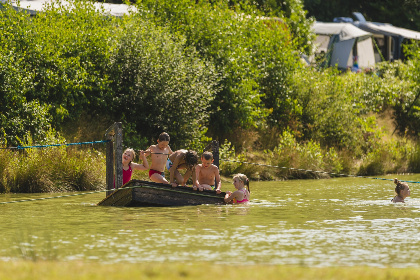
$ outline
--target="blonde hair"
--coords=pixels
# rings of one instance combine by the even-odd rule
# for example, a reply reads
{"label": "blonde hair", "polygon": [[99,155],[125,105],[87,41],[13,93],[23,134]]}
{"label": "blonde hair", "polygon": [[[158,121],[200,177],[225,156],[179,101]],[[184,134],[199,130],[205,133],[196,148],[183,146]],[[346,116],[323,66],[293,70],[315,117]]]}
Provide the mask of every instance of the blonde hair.
{"label": "blonde hair", "polygon": [[240,173],[233,175],[233,179],[237,179],[236,178],[242,182],[247,186],[248,190],[249,193],[250,191],[249,184],[249,180],[245,174]]}
{"label": "blonde hair", "polygon": [[[135,159],[136,155],[135,151],[133,151],[135,150],[131,148],[127,148],[127,150],[126,148],[123,154],[126,152],[131,152],[133,156],[133,161]],[[131,164],[131,161],[130,162]]]}

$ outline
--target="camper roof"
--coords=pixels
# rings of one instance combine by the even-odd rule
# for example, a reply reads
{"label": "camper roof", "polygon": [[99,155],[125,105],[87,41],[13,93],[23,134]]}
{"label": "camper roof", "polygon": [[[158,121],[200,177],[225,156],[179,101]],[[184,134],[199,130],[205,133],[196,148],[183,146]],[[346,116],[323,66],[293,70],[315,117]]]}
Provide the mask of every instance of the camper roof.
{"label": "camper roof", "polygon": [[315,22],[313,26],[313,30],[316,34],[321,35],[339,35],[340,41],[357,38],[360,37],[371,36],[372,34],[363,30],[357,27],[350,23],[333,23]]}
{"label": "camper roof", "polygon": [[380,34],[388,36],[400,36],[405,38],[410,39],[420,40],[420,32],[415,31],[403,28],[393,26],[393,25],[381,23],[367,22],[355,22],[354,24],[359,27],[359,28],[372,33],[376,34]]}

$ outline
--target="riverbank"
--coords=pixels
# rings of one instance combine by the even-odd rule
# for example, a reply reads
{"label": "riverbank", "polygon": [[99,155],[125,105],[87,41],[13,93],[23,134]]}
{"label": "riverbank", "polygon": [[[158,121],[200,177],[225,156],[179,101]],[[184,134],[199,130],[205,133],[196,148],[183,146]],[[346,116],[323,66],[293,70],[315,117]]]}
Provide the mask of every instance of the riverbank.
{"label": "riverbank", "polygon": [[343,267],[323,268],[288,266],[258,265],[227,266],[222,264],[198,263],[134,263],[114,264],[71,262],[58,262],[50,261],[44,262],[16,261],[14,262],[0,262],[0,279],[7,280],[11,279],[52,280],[59,279],[63,280],[72,279],[84,280],[129,279],[153,279],[157,280],[170,279],[222,279],[278,279],[287,280],[314,279],[333,280],[337,279],[344,280],[368,279],[372,280],[393,279],[419,279],[420,269],[381,268],[371,267]]}

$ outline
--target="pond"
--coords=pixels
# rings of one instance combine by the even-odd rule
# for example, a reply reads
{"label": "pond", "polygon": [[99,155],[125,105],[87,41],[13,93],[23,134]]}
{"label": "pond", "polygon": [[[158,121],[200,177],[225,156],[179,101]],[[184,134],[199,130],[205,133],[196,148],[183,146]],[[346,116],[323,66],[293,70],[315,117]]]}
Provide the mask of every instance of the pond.
{"label": "pond", "polygon": [[[1,228],[0,243],[0,260],[8,261],[18,259],[72,261],[98,261],[106,263],[173,262],[207,262],[229,264],[280,264],[324,267],[335,266],[420,267],[420,201],[417,188],[418,184],[410,183],[412,197],[404,204],[394,204],[389,201],[394,195],[394,182],[364,178],[338,178],[318,180],[295,180],[276,182],[251,182],[251,202],[247,205],[209,205],[162,208],[124,208],[95,206],[104,197],[105,193],[98,193],[44,200],[5,204],[0,205]],[[0,202],[56,196],[61,194],[0,194]],[[419,181],[419,175],[398,175],[399,180]],[[223,183],[222,190],[234,190],[233,184]]]}

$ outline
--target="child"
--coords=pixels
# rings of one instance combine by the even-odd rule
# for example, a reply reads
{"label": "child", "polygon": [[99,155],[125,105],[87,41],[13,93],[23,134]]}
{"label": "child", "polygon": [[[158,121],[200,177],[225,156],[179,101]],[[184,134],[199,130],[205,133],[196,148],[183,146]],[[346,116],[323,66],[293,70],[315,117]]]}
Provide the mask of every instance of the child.
{"label": "child", "polygon": [[[174,187],[181,185],[186,186],[188,178],[192,175],[193,185],[196,180],[196,174],[195,169],[198,162],[198,157],[196,152],[191,150],[178,150],[170,155],[167,161],[166,166],[170,173],[170,184]],[[188,169],[183,176],[179,171],[180,169]]]}
{"label": "child", "polygon": [[151,156],[151,164],[149,172],[149,177],[151,181],[159,183],[163,183],[167,184],[169,183],[164,177],[164,172],[166,160],[168,155],[172,154],[172,150],[169,146],[170,136],[164,132],[159,135],[158,141],[157,139],[158,145],[152,145],[147,149],[146,153]]}
{"label": "child", "polygon": [[[198,164],[196,168],[196,177],[197,181],[194,183],[193,187],[195,191],[198,188],[201,192],[203,189],[210,190],[216,190],[217,193],[221,193],[221,183],[218,166],[212,164],[214,160],[212,152],[204,152],[201,157],[202,164]],[[216,186],[214,185],[216,180]]]}
{"label": "child", "polygon": [[[250,198],[249,181],[246,175],[242,174],[235,174],[233,178],[233,183],[237,191],[233,192],[228,191],[225,196],[224,201],[227,203],[244,203],[248,202]],[[245,185],[249,188],[246,191]]]}
{"label": "child", "polygon": [[135,152],[132,148],[127,148],[124,152],[122,156],[123,174],[123,185],[130,181],[132,176],[132,170],[147,170],[149,169],[149,165],[145,155],[144,151],[140,151],[140,156],[138,156],[142,159],[143,163],[144,164],[140,164],[132,162],[132,161],[135,157]]}
{"label": "child", "polygon": [[410,190],[408,184],[404,182],[400,182],[396,177],[394,180],[395,185],[396,183],[395,191],[397,194],[391,201],[394,203],[400,202],[405,203],[404,199],[409,196],[410,196]]}

